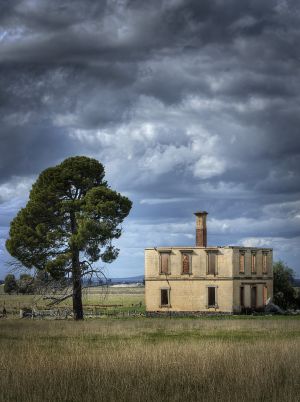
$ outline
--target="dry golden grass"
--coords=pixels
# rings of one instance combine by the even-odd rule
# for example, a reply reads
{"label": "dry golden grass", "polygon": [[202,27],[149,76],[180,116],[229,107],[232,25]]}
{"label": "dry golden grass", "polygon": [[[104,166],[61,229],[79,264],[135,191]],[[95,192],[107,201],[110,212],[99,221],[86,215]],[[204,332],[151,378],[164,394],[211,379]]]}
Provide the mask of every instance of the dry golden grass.
{"label": "dry golden grass", "polygon": [[300,401],[300,320],[296,318],[275,319],[271,317],[264,319],[150,319],[101,319],[82,322],[62,321],[2,320],[0,324],[0,400],[5,401],[31,402],[78,401],[243,401]]}
{"label": "dry golden grass", "polygon": [[[123,288],[111,287],[106,288],[96,287],[84,290],[83,295],[83,300],[84,308],[88,308],[89,306],[100,305],[121,305],[126,309],[130,308],[130,307],[139,305],[141,303],[144,310],[144,287],[127,287]],[[9,295],[2,292],[1,294],[1,285],[0,288],[0,313],[4,305],[8,313],[18,315],[21,308],[28,308],[35,307],[38,309],[52,308],[46,306],[49,304],[49,300],[44,300],[41,295],[22,295],[13,294]],[[71,298],[59,303],[59,307],[71,307],[72,303]]]}

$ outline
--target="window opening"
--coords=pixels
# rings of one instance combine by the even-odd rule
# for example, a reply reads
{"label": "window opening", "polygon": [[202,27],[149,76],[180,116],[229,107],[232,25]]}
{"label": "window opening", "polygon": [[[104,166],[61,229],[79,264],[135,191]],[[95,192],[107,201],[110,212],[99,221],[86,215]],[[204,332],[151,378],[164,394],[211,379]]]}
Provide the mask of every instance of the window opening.
{"label": "window opening", "polygon": [[216,253],[211,252],[209,253],[208,254],[208,268],[207,273],[210,275],[216,275]]}
{"label": "window opening", "polygon": [[252,309],[255,309],[257,306],[257,290],[256,286],[252,286],[251,289],[251,305]]}
{"label": "window opening", "polygon": [[160,273],[164,274],[168,274],[169,272],[169,253],[160,253]]}
{"label": "window opening", "polygon": [[242,287],[244,286],[240,287],[240,306],[243,307],[244,307],[244,287]]}
{"label": "window opening", "polygon": [[245,271],[245,254],[244,252],[240,252],[239,259],[239,271],[240,273],[244,273]]}
{"label": "window opening", "polygon": [[215,307],[216,303],[216,288],[214,287],[208,287],[208,307]]}
{"label": "window opening", "polygon": [[161,306],[168,306],[169,304],[169,290],[167,289],[161,289]]}
{"label": "window opening", "polygon": [[266,274],[267,274],[267,253],[263,253],[263,273]]}
{"label": "window opening", "polygon": [[185,274],[189,274],[191,271],[190,266],[191,264],[191,260],[190,262],[191,256],[189,255],[190,254],[184,253],[182,255],[182,273]]}
{"label": "window opening", "polygon": [[252,273],[256,273],[256,253],[252,253],[251,256],[251,271]]}

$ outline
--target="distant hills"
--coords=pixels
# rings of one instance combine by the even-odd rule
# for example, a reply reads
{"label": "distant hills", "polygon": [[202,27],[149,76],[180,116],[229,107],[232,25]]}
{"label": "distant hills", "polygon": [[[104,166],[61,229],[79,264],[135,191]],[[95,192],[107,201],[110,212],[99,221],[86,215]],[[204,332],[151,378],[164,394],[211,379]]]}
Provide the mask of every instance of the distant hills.
{"label": "distant hills", "polygon": [[144,280],[144,275],[141,275],[132,277],[118,278],[109,278],[110,282],[115,284],[116,283],[142,283]]}
{"label": "distant hills", "polygon": [[[142,283],[144,280],[144,275],[140,275],[138,276],[129,277],[121,278],[108,278],[108,281],[111,283]],[[4,280],[0,280],[0,285],[4,283]]]}
{"label": "distant hills", "polygon": [[[140,275],[138,276],[129,277],[117,278],[108,278],[108,281],[113,284],[120,284],[125,283],[123,284],[129,283],[127,284],[134,283],[143,283],[144,279],[144,275]],[[294,280],[293,278],[292,286],[295,287],[300,288],[300,278],[295,278]],[[4,281],[2,280],[0,280],[0,285],[4,283]]]}
{"label": "distant hills", "polygon": [[[138,276],[129,277],[119,278],[110,278],[108,279],[110,282],[115,284],[120,283],[142,283],[144,280],[144,275],[140,275]],[[300,287],[300,278],[294,278],[292,283],[293,287]]]}
{"label": "distant hills", "polygon": [[[144,279],[144,275],[141,275],[137,276],[130,277],[114,278],[107,278],[107,283],[104,279],[99,281],[94,279],[92,279],[92,283],[95,285],[99,285],[100,283],[109,285],[120,284],[131,284],[138,283],[143,284]],[[84,279],[83,282],[89,284],[87,283],[91,283],[90,280],[86,279]]]}
{"label": "distant hills", "polygon": [[294,278],[292,282],[292,286],[295,287],[299,287],[300,289],[300,278]]}

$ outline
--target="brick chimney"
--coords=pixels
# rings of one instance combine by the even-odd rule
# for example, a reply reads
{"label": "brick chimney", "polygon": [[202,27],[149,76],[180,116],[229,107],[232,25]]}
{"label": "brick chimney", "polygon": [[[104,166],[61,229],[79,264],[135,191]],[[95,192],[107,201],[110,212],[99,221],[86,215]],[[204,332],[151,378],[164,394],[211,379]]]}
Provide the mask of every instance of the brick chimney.
{"label": "brick chimney", "polygon": [[200,211],[195,213],[196,217],[196,247],[207,247],[207,235],[206,220],[206,216],[209,214],[205,211]]}

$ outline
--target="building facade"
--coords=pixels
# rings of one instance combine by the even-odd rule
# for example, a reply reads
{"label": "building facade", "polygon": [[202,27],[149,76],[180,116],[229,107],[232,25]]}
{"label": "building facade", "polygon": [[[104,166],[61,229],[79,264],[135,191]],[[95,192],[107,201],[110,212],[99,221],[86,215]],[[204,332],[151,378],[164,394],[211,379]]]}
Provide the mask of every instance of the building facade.
{"label": "building facade", "polygon": [[145,249],[145,300],[147,312],[193,312],[238,313],[245,311],[259,311],[264,309],[267,299],[273,296],[272,248],[241,247],[235,246],[213,247],[207,246],[206,212],[197,212],[196,217],[196,247],[158,247]]}

